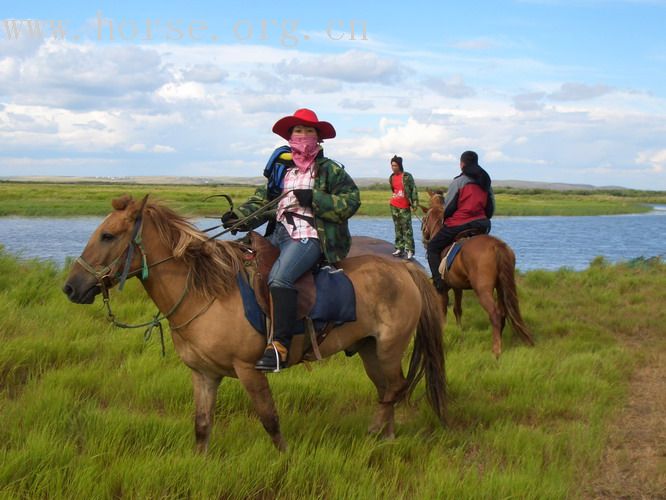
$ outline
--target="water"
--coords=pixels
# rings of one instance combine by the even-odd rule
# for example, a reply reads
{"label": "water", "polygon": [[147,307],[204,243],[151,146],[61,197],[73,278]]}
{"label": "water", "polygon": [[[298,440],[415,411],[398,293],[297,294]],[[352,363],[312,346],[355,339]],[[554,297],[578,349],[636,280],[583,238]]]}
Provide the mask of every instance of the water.
{"label": "water", "polygon": [[[518,268],[523,271],[538,269],[551,270],[566,266],[578,270],[585,269],[595,257],[601,256],[611,262],[624,261],[639,257],[666,256],[666,206],[655,206],[654,211],[647,214],[633,215],[577,217],[498,217],[493,219],[492,234],[506,241],[516,253]],[[67,257],[74,257],[80,254],[92,232],[102,222],[102,217],[54,218],[0,217],[0,243],[6,250],[23,258],[50,259],[62,266]],[[394,234],[391,218],[367,217],[355,217],[350,220],[350,228],[353,235],[365,235],[392,241]],[[413,222],[418,260],[425,265],[425,253],[420,237],[420,223],[415,218]],[[217,224],[213,219],[201,219],[196,222],[199,227],[204,228]]]}

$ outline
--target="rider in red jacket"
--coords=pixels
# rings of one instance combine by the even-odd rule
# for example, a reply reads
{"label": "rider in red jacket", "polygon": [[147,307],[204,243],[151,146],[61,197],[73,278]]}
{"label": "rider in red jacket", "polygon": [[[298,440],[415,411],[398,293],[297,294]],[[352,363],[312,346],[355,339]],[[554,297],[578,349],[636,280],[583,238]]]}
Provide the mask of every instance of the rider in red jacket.
{"label": "rider in red jacket", "polygon": [[438,290],[443,289],[443,283],[438,270],[441,258],[441,252],[454,241],[455,237],[461,232],[468,229],[479,229],[485,233],[489,232],[491,227],[490,220],[494,212],[494,198],[489,175],[478,163],[478,155],[472,151],[466,151],[461,155],[460,162],[461,174],[455,177],[448,189],[445,199],[444,224],[440,230],[430,241],[427,248],[427,256],[434,283]]}

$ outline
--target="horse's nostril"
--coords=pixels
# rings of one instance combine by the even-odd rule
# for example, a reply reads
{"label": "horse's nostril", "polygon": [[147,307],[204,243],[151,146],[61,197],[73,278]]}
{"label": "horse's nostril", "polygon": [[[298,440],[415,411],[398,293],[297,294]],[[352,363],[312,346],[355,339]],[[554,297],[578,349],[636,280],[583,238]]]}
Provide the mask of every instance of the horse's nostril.
{"label": "horse's nostril", "polygon": [[72,286],[68,284],[66,284],[62,287],[62,291],[69,297],[73,296],[74,290]]}

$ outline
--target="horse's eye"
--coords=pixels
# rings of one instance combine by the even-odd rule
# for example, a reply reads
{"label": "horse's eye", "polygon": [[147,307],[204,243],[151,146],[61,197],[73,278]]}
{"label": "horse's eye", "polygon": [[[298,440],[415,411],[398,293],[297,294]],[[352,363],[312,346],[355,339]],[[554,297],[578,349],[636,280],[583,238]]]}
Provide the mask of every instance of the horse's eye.
{"label": "horse's eye", "polygon": [[102,233],[101,238],[102,241],[106,241],[107,242],[111,241],[115,239],[115,235],[111,234],[112,233],[104,232],[106,233]]}

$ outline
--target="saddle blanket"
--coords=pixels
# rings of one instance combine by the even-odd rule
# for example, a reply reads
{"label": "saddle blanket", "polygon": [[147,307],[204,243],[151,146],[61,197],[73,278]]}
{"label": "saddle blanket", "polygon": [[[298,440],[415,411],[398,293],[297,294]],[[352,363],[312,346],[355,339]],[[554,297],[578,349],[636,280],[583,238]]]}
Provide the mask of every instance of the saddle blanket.
{"label": "saddle blanket", "polygon": [[[356,305],[353,285],[347,275],[341,270],[335,269],[329,266],[325,266],[316,271],[314,275],[316,290],[316,302],[308,315],[312,320],[316,331],[320,331],[328,322],[337,325],[356,320]],[[257,332],[265,336],[267,335],[265,314],[258,305],[254,292],[247,281],[238,273],[237,280],[243,302],[246,319],[250,322]],[[296,325],[294,334],[305,333],[305,324],[303,320],[299,320]]]}
{"label": "saddle blanket", "polygon": [[445,273],[449,271],[455,259],[462,247],[462,245],[459,241],[452,244],[439,267],[440,275]]}

